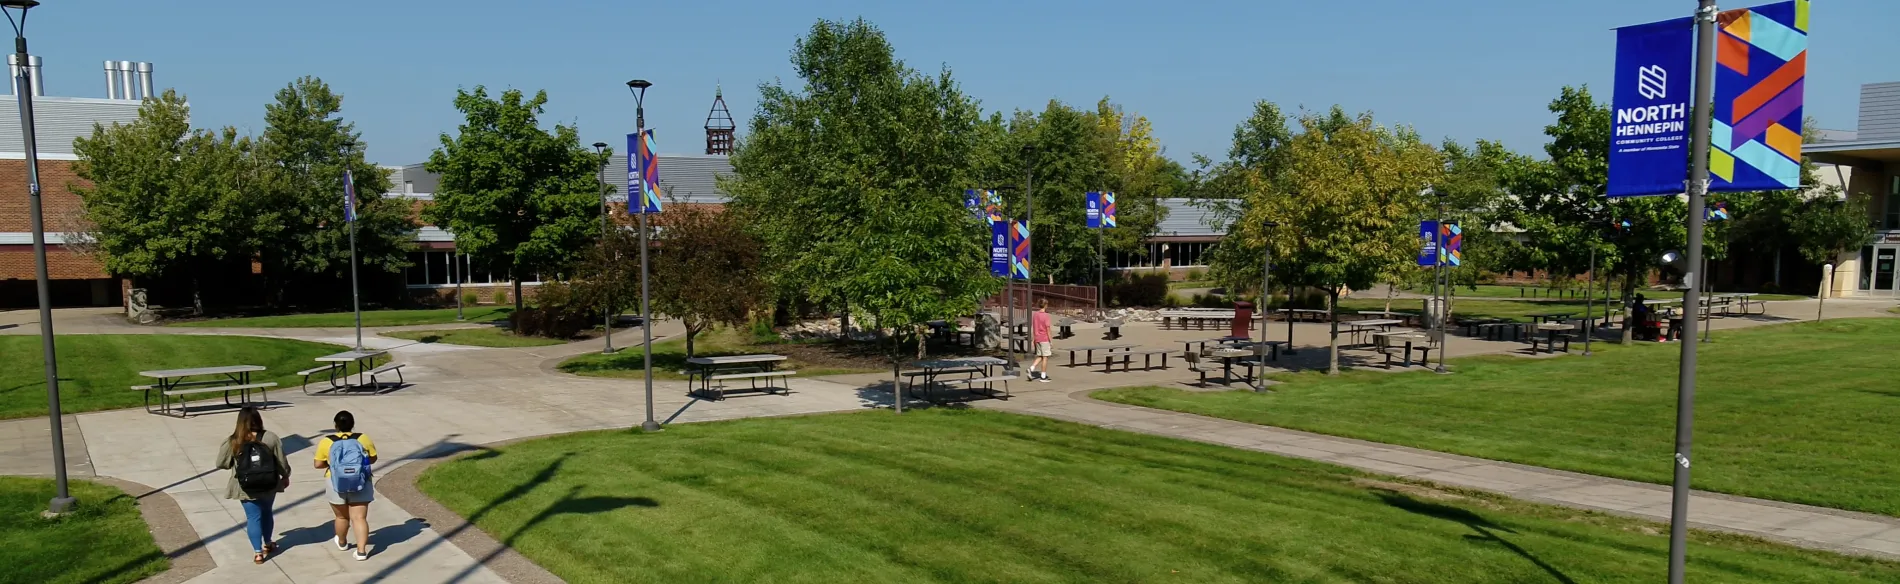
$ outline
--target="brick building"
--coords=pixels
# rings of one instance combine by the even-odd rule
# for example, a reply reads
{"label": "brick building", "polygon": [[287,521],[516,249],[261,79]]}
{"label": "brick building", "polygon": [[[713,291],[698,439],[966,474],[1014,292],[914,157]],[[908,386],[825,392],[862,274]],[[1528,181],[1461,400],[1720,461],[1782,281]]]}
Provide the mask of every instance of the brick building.
{"label": "brick building", "polygon": [[[150,64],[109,61],[105,72],[111,81],[106,98],[33,96],[33,102],[52,303],[56,306],[111,306],[123,303],[124,282],[104,272],[99,261],[83,253],[74,232],[81,230],[80,201],[72,187],[83,183],[73,172],[75,137],[90,136],[95,124],[128,123],[136,119],[141,97],[151,92]],[[32,248],[27,174],[17,95],[0,95],[0,309],[37,306],[35,258]],[[36,81],[41,78],[37,57],[29,66]]]}

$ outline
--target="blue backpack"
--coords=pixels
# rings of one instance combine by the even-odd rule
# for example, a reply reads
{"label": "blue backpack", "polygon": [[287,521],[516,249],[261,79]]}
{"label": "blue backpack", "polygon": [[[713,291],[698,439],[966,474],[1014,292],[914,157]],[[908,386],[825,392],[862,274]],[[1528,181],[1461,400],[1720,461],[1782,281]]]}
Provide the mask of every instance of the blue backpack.
{"label": "blue backpack", "polygon": [[329,454],[329,464],[332,486],[337,493],[353,493],[363,491],[370,481],[371,470],[367,455],[360,441],[361,433],[352,433],[334,437]]}

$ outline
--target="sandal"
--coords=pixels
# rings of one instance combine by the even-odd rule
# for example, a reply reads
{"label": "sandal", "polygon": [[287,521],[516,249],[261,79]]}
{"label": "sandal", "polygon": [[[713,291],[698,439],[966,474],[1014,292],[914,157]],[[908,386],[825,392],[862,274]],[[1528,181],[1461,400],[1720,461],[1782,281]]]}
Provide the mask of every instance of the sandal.
{"label": "sandal", "polygon": [[264,544],[264,553],[267,555],[274,555],[278,552],[279,548],[278,544],[275,542],[268,542]]}
{"label": "sandal", "polygon": [[265,563],[266,559],[266,553],[262,552],[255,552],[253,560],[255,564],[260,565]]}

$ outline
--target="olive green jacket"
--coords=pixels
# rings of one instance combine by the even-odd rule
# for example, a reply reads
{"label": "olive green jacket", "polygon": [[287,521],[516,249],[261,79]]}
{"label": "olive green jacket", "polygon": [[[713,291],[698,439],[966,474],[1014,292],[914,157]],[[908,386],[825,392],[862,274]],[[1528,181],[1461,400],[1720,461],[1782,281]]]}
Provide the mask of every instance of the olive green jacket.
{"label": "olive green jacket", "polygon": [[[283,450],[280,438],[271,431],[265,430],[259,441],[274,454],[281,477],[280,481],[287,481],[290,476],[291,468]],[[274,490],[257,493],[246,492],[240,486],[234,471],[228,479],[226,499],[241,500],[273,499],[276,493]],[[236,461],[236,455],[231,449],[229,440],[225,439],[218,442],[217,469],[233,469]]]}

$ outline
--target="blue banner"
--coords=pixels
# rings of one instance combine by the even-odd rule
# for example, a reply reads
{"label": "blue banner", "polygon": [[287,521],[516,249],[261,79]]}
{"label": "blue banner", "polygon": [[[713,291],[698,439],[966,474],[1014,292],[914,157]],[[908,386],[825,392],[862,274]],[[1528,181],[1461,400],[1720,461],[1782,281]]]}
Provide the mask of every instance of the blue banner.
{"label": "blue banner", "polygon": [[1090,229],[1098,229],[1102,227],[1102,212],[1103,208],[1101,198],[1102,192],[1088,192],[1086,195],[1086,226]]}
{"label": "blue banner", "polygon": [[966,210],[970,212],[975,217],[980,219],[985,217],[985,213],[979,203],[978,196],[978,191],[973,189],[966,189],[964,203]]}
{"label": "blue banner", "polygon": [[1691,17],[1681,18],[1617,29],[1617,41],[1607,195],[1613,197],[1664,195],[1684,192],[1688,166],[1693,64],[1694,28]]}
{"label": "blue banner", "polygon": [[1007,223],[1002,221],[992,221],[990,225],[990,271],[993,276],[1004,277],[1009,274],[1009,248],[1007,244]]}
{"label": "blue banner", "polygon": [[628,162],[627,209],[629,213],[661,213],[661,206],[659,186],[660,182],[656,154],[656,143],[653,137],[653,130],[645,130],[643,139],[642,134],[628,134]]}
{"label": "blue banner", "polygon": [[1422,266],[1437,266],[1439,259],[1439,223],[1435,221],[1422,221],[1419,230],[1422,248],[1417,257],[1417,265]]}

